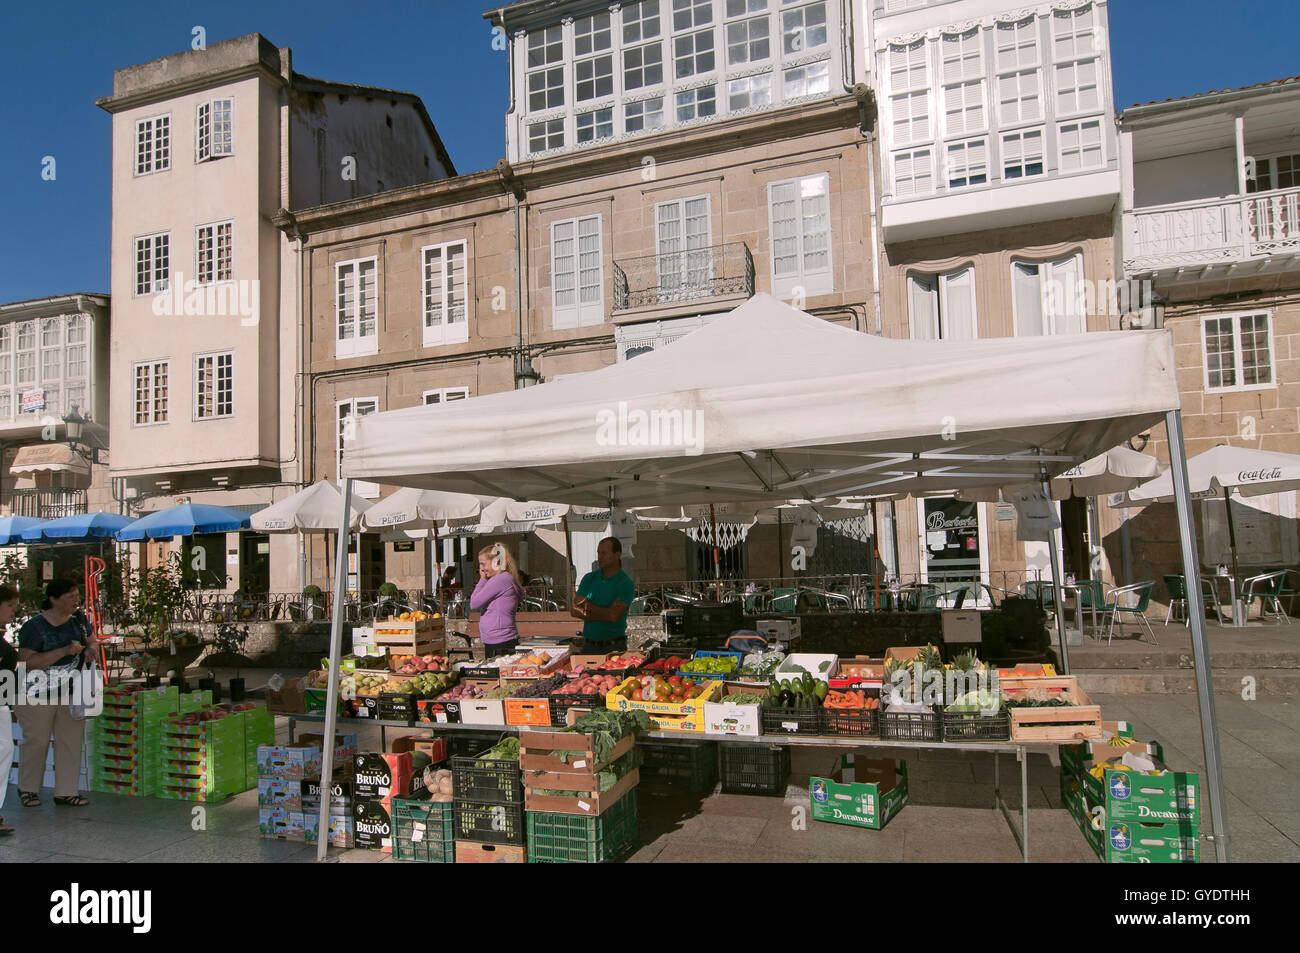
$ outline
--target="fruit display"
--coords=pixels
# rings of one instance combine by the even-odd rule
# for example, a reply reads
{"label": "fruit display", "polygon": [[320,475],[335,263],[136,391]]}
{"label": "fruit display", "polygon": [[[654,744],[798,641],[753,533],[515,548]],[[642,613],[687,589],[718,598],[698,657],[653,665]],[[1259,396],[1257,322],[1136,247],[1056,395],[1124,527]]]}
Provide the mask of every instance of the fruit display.
{"label": "fruit display", "polygon": [[709,683],[705,681],[698,682],[675,675],[666,677],[646,675],[634,680],[627,690],[629,699],[636,701],[646,701],[678,704],[707,694],[710,689]]}
{"label": "fruit display", "polygon": [[437,696],[435,701],[453,701],[479,699],[484,696],[485,690],[479,686],[461,683],[457,685],[449,691]]}
{"label": "fruit display", "polygon": [[[421,697],[430,697],[441,694],[458,678],[454,673],[429,671],[399,682],[395,685],[391,685],[383,690],[398,693],[413,693]],[[387,680],[391,683],[392,679]]]}
{"label": "fruit display", "polygon": [[597,665],[589,664],[580,665],[572,669],[572,674],[578,674],[607,671],[614,671],[621,672],[639,668],[645,665],[646,657],[643,653],[629,652],[616,655]]}
{"label": "fruit display", "polygon": [[[343,697],[354,697],[378,695],[382,692],[396,690],[390,684],[389,677],[377,674],[364,674],[353,673],[342,676],[339,683],[340,693]],[[393,685],[399,684],[393,681]]]}
{"label": "fruit display", "polygon": [[829,695],[829,687],[826,682],[813,678],[807,671],[800,678],[784,679],[778,681],[774,678],[768,687],[768,699],[767,704],[771,707],[798,708],[811,708],[820,707],[823,700]]}
{"label": "fruit display", "polygon": [[832,691],[827,692],[824,702],[824,707],[829,709],[852,710],[871,710],[879,708],[879,699],[872,697],[868,697],[864,690]]}
{"label": "fruit display", "polygon": [[429,621],[441,618],[440,613],[431,613],[420,610],[415,611],[405,612],[400,614],[396,617],[397,621],[407,622],[412,621]]}
{"label": "fruit display", "polygon": [[450,670],[449,660],[446,656],[426,655],[421,656],[405,655],[393,655],[391,661],[397,674],[407,675],[425,672],[445,672]]}
{"label": "fruit display", "polygon": [[562,673],[517,686],[509,697],[522,699],[527,698],[545,698],[565,683],[566,679]]}
{"label": "fruit display", "polygon": [[593,674],[579,676],[558,687],[552,694],[557,695],[577,695],[604,696],[617,687],[620,681],[617,676]]}
{"label": "fruit display", "polygon": [[689,659],[674,655],[668,657],[662,658],[643,666],[643,671],[650,672],[674,672]]}
{"label": "fruit display", "polygon": [[733,655],[711,655],[709,656],[698,656],[682,665],[678,671],[685,673],[716,675],[726,675],[731,673],[737,668],[738,659]]}
{"label": "fruit display", "polygon": [[236,705],[206,708],[180,716],[174,720],[173,724],[184,725],[191,725],[218,720],[238,712],[252,710],[258,707],[253,703],[244,703]]}

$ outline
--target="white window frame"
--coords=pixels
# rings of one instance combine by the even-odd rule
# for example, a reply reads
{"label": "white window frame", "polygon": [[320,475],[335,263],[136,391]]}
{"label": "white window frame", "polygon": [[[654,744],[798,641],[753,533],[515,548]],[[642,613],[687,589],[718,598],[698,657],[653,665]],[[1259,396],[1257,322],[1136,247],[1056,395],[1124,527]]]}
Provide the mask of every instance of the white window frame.
{"label": "white window frame", "polygon": [[[575,114],[575,144],[584,144],[598,142],[614,138],[615,132],[614,110],[611,105],[594,109],[585,110]],[[585,139],[583,134],[589,130],[590,134]],[[584,127],[584,122],[589,116],[590,120]],[[603,134],[602,127],[608,129]]]}
{"label": "white window frame", "polygon": [[[1034,67],[997,74],[997,120],[1001,131],[1009,131],[1021,126],[1041,126],[1044,120],[1044,100],[1041,69]],[[1002,83],[1009,79],[1015,79],[1017,86],[1017,96],[1013,99],[1003,99]],[[1020,80],[1032,76],[1033,88],[1033,97],[1025,95]],[[1010,103],[1015,103],[1016,117],[1011,119],[1007,118],[1005,107]],[[1025,105],[1031,102],[1036,103],[1036,113],[1031,116],[1026,115]]]}
{"label": "white window frame", "polygon": [[[1272,309],[1261,309],[1204,315],[1200,321],[1201,347],[1204,392],[1208,394],[1222,394],[1277,389],[1277,375],[1276,338],[1274,330]],[[1214,386],[1210,384],[1206,326],[1209,320],[1231,319],[1233,326],[1234,367],[1235,381],[1243,381],[1243,370],[1240,322],[1242,318],[1263,316],[1268,324],[1266,328],[1269,354],[1269,367],[1270,383],[1240,384]]]}
{"label": "white window frame", "polygon": [[[565,122],[563,118],[553,118],[529,123],[526,130],[528,141],[528,153],[533,154],[545,152],[564,147],[565,139]],[[534,147],[534,130],[540,127],[544,129],[543,140],[540,148]],[[560,141],[557,145],[552,145],[551,140],[557,124]]]}
{"label": "white window frame", "polygon": [[[691,122],[701,119],[709,119],[718,115],[718,96],[716,83],[710,83],[705,85],[678,91],[674,94],[675,121],[680,124]],[[712,102],[712,111],[706,114],[701,114],[701,106]],[[707,92],[712,93],[711,97],[706,99],[703,95]],[[684,111],[689,111],[691,115],[683,116]],[[689,102],[683,101],[687,97],[691,98]]]}
{"label": "white window frame", "polygon": [[[1092,118],[1072,119],[1058,124],[1056,134],[1058,153],[1058,171],[1062,174],[1071,174],[1104,168],[1108,160],[1106,148],[1105,127],[1101,118]],[[1078,127],[1080,137],[1079,148],[1080,164],[1075,168],[1067,169],[1065,163],[1066,155],[1065,134],[1068,127]],[[1097,151],[1099,155],[1098,161],[1092,164],[1082,164],[1082,158],[1089,147],[1085,147],[1082,137],[1084,126],[1096,125],[1097,131]]]}
{"label": "white window frame", "polygon": [[[378,294],[379,270],[376,256],[366,256],[360,258],[337,261],[334,266],[332,293],[333,301],[335,358],[340,359],[378,354],[379,298]],[[349,339],[339,339],[339,330],[343,316],[340,309],[340,272],[349,265],[353,270],[353,314],[348,318],[353,327],[353,336]],[[373,334],[361,336],[363,297],[360,287],[361,267],[368,263],[373,264],[372,279],[375,309]]]}
{"label": "white window frame", "polygon": [[[663,128],[665,124],[664,107],[664,97],[658,96],[623,105],[624,115],[624,126],[625,132],[632,134],[648,133]],[[631,129],[629,125],[633,118],[638,118],[642,120],[642,125],[640,129]],[[636,106],[640,111],[634,116],[630,111]],[[651,125],[649,121],[655,116],[659,117]],[[651,107],[654,102],[658,104],[657,109]]]}
{"label": "white window frame", "polygon": [[[885,68],[889,82],[889,114],[888,131],[892,148],[919,146],[934,140],[937,131],[932,101],[930,77],[931,70],[930,47],[927,40],[923,38],[907,44],[891,44],[885,48]],[[913,129],[917,122],[914,103],[923,103],[926,128],[924,135],[916,135]],[[899,135],[899,119],[904,103],[908,106],[907,135]],[[904,53],[907,63],[900,71],[892,63],[894,54],[899,51]],[[919,80],[900,83],[897,76],[909,76],[919,68],[920,72]],[[911,62],[916,49],[920,50],[920,66]]]}
{"label": "white window frame", "polygon": [[[233,350],[226,350],[194,354],[193,367],[192,398],[193,414],[191,419],[195,422],[230,418],[234,417],[234,381]],[[213,389],[213,395],[210,402],[214,409],[212,413],[203,413],[204,404],[199,395],[201,365],[206,361],[212,362],[212,374],[211,385]],[[222,402],[222,358],[228,358],[226,366],[227,374],[226,388],[229,411],[225,413],[220,412]]]}
{"label": "white window frame", "polygon": [[[134,257],[132,263],[133,274],[132,297],[145,297],[168,291],[170,286],[170,263],[171,247],[169,230],[134,237],[133,243]],[[146,277],[145,288],[141,291],[141,259],[142,243],[145,247],[146,261],[145,267]],[[159,243],[161,239],[166,244],[166,256],[161,269],[162,274],[159,278]]]}
{"label": "white window frame", "polygon": [[[14,355],[14,373],[13,382],[16,389],[20,391],[24,388],[31,389],[35,388],[39,382],[40,350],[39,328],[35,320],[15,322],[13,351]],[[30,377],[22,378],[22,355],[30,355]],[[24,332],[30,332],[30,347],[23,348],[22,344]]]}
{"label": "white window frame", "polygon": [[[723,32],[726,48],[726,66],[743,68],[773,59],[771,22],[771,18],[766,11],[758,15],[745,14],[726,20],[723,26]],[[753,47],[759,43],[765,43],[767,47],[767,55],[755,55]],[[766,31],[762,36],[755,37],[753,30],[756,24],[761,24]],[[742,28],[744,35],[743,39],[733,39],[733,29]],[[739,50],[744,55],[733,59],[733,50]]]}
{"label": "white window frame", "polygon": [[[659,87],[664,84],[663,40],[655,40],[622,50],[623,91],[635,91]],[[648,60],[646,54],[652,47],[658,52],[658,59],[652,62]],[[629,65],[628,55],[639,54],[640,63],[636,65]],[[658,79],[650,79],[648,72],[657,67],[658,71]],[[638,78],[633,82],[633,74]]]}
{"label": "white window frame", "polygon": [[[675,34],[672,39],[673,81],[689,81],[715,73],[718,69],[718,59],[716,43],[716,30],[714,25],[687,33]],[[685,53],[680,52],[678,40],[689,40],[691,49]],[[708,41],[707,47],[702,45],[702,38],[707,35]],[[683,64],[689,65],[689,71],[681,72]]]}
{"label": "white window frame", "polygon": [[[613,14],[608,11],[599,11],[574,19],[574,32],[573,103],[575,107],[579,104],[601,101],[613,96],[618,88],[616,79],[621,61],[616,54],[613,38],[615,27]],[[592,46],[591,50],[579,53],[577,47],[579,39],[577,29],[581,21],[591,21],[590,41]],[[597,70],[601,60],[608,60],[608,77],[609,89],[605,93],[599,90],[600,81],[606,77]],[[596,47],[596,39],[603,32],[610,36],[605,47]],[[584,96],[579,93],[579,85],[588,82],[591,86],[591,94]],[[591,76],[585,79],[579,77],[581,68],[590,66]],[[597,17],[607,18],[604,30],[599,29],[596,24]]]}
{"label": "white window frame", "polygon": [[[999,139],[999,177],[1001,181],[1018,183],[1032,179],[1039,179],[1045,177],[1048,171],[1046,134],[1041,126],[1031,126],[1014,131],[1002,133]],[[1025,159],[1023,144],[1026,138],[1037,134],[1039,145],[1038,156],[1042,168],[1038,173],[1015,176],[1007,176],[1007,141],[1013,138],[1018,138],[1021,144],[1022,153],[1018,164],[1023,168],[1029,164]]]}
{"label": "white window frame", "polygon": [[[603,273],[604,257],[602,216],[597,213],[551,222],[550,227],[550,245],[552,328],[557,330],[599,325],[605,323]],[[556,230],[571,225],[573,232],[572,240],[573,244],[573,284],[574,304],[561,306],[557,301],[560,290],[557,280],[558,272]],[[581,233],[582,227],[594,220],[596,224],[595,234],[598,265],[596,290],[597,295],[596,302],[582,303],[582,269]]]}
{"label": "white window frame", "polygon": [[[1059,258],[1048,260],[1039,259],[1013,258],[1010,264],[1011,295],[1013,308],[1013,324],[1015,337],[1043,337],[1071,333],[1087,333],[1087,314],[1074,314],[1070,312],[1078,309],[1079,284],[1071,285],[1067,274],[1063,279],[1056,276],[1056,270],[1064,270],[1067,264],[1075,276],[1075,283],[1084,281],[1082,252],[1075,252]],[[1036,333],[1028,333],[1022,324],[1029,319],[1021,313],[1017,292],[1017,266],[1033,266],[1038,268],[1038,290],[1040,326]],[[1051,296],[1047,293],[1050,282],[1062,282],[1061,299],[1066,308],[1066,313],[1059,315],[1049,307]],[[1072,332],[1059,326],[1061,321],[1076,321],[1081,332]]]}
{"label": "white window frame", "polygon": [[[195,244],[194,279],[197,284],[218,284],[233,281],[233,219],[197,225],[195,231]],[[212,277],[205,278],[202,256],[205,230],[211,230],[211,240],[213,245],[211,267]],[[226,245],[227,277],[221,277],[221,228],[227,229]]]}
{"label": "white window frame", "polygon": [[[918,340],[971,340],[979,338],[978,302],[974,265],[968,265],[942,273],[908,273],[906,277],[909,330],[910,338]],[[967,290],[970,319],[969,334],[964,335],[954,334],[948,320],[949,313],[952,309],[950,294],[963,293],[959,282],[968,278]],[[918,292],[933,296],[935,326],[926,329],[926,335],[918,335],[918,317],[913,302]]]}
{"label": "white window frame", "polygon": [[[993,42],[996,73],[1000,76],[1021,72],[1030,69],[1040,69],[1043,61],[1041,37],[1039,31],[1039,18],[1032,13],[1016,21],[996,23],[993,30]],[[1019,51],[1025,47],[1020,34],[1021,29],[1026,27],[1032,42],[1033,57],[1031,62],[1021,62]],[[1012,63],[1003,58],[1008,48],[999,43],[999,37],[1010,31],[1013,41],[1009,48],[1017,52]]]}
{"label": "white window frame", "polygon": [[[969,139],[946,142],[944,146],[944,174],[943,178],[944,188],[950,191],[984,187],[990,183],[990,155],[988,139],[984,135]],[[972,149],[983,148],[982,182],[969,182],[972,175],[972,167],[969,159]],[[963,176],[968,180],[960,185],[953,185],[954,171],[953,155],[956,150],[964,157]]]}
{"label": "white window frame", "polygon": [[[830,60],[824,60],[799,66],[782,70],[782,100],[815,96],[826,96],[830,90]],[[825,71],[824,81],[827,87],[823,90],[808,91],[808,87],[812,79],[811,73]],[[790,87],[792,83],[792,74],[801,74],[805,89],[801,92],[794,92]]]}
{"label": "white window frame", "polygon": [[[834,266],[833,249],[834,245],[833,206],[829,173],[823,172],[770,182],[767,189],[768,232],[770,249],[769,266],[772,279],[772,294],[777,297],[790,297],[795,287],[802,287],[806,296],[830,294],[834,291]],[[794,216],[796,245],[795,257],[797,264],[795,273],[778,275],[776,267],[776,246],[777,234],[774,211],[774,189],[791,184],[795,189],[795,212]],[[824,268],[808,269],[805,265],[806,255],[820,251],[816,248],[811,252],[805,247],[808,237],[800,226],[804,220],[805,184],[820,180],[826,200],[826,240],[825,247],[826,263]]]}
{"label": "white window frame", "polygon": [[[797,57],[829,46],[832,38],[830,4],[825,0],[815,0],[796,7],[783,5],[779,11],[780,56]],[[806,12],[813,6],[821,6],[824,20],[821,29],[827,35],[824,41],[810,46],[804,38],[807,32]],[[787,18],[796,13],[800,15],[800,24],[792,29],[787,29]],[[787,45],[787,35],[796,37],[796,42]],[[786,5],[795,0],[785,0]]]}
{"label": "white window frame", "polygon": [[[656,264],[660,287],[666,289],[683,289],[689,298],[692,289],[712,280],[713,274],[712,235],[712,209],[711,196],[706,193],[657,203],[654,207],[655,219],[655,246]],[[688,236],[686,204],[701,201],[705,202],[703,243],[698,242],[699,236]],[[678,245],[677,249],[665,250],[662,231],[671,211],[678,226],[678,233],[674,240]],[[665,260],[674,258],[678,260],[665,270]]]}
{"label": "white window frame", "polygon": [[466,385],[461,387],[434,388],[423,391],[421,397],[422,405],[436,405],[469,398],[469,389]]}
{"label": "white window frame", "polygon": [[[133,164],[134,176],[139,177],[171,170],[171,126],[172,114],[168,112],[136,120]],[[149,126],[151,141],[146,162],[149,167],[141,169],[141,139],[142,131],[144,126]],[[160,137],[160,127],[163,133]],[[164,140],[160,146],[160,139]]]}
{"label": "white window frame", "polygon": [[[464,343],[468,340],[468,327],[470,312],[468,293],[469,264],[467,240],[462,238],[423,246],[420,254],[422,282],[422,339],[424,348]],[[460,320],[449,320],[456,311],[447,304],[448,284],[447,262],[457,248],[462,259],[458,288],[451,288],[453,302],[459,297],[462,312]],[[441,254],[442,268],[438,289],[433,289],[429,266],[430,253],[437,251]],[[440,310],[442,320],[435,325],[430,320],[435,302]]]}
{"label": "white window frame", "polygon": [[[1255,157],[1255,176],[1247,178],[1247,194],[1256,195],[1265,192],[1300,187],[1300,151],[1284,151]],[[1279,172],[1277,165],[1279,159],[1287,159],[1291,161],[1292,169],[1287,173],[1293,177],[1293,184],[1284,187],[1278,182]],[[1268,162],[1268,168],[1269,188],[1260,190],[1258,183],[1260,177],[1259,164]]]}
{"label": "white window frame", "polygon": [[[1048,27],[1052,56],[1052,103],[1055,117],[1060,118],[1093,114],[1101,111],[1105,105],[1104,72],[1102,68],[1101,45],[1104,41],[1104,34],[1100,27],[1096,3],[1071,10],[1055,10],[1050,14]],[[1073,23],[1086,14],[1091,18],[1091,24],[1086,35],[1089,39],[1086,50],[1075,49],[1067,55],[1057,56],[1058,39],[1063,35],[1058,32],[1058,23],[1068,18],[1071,22],[1070,36],[1072,48],[1078,46],[1081,35]],[[1092,65],[1097,102],[1095,106],[1079,106],[1079,91],[1084,88],[1079,79],[1079,69],[1086,65]],[[1068,66],[1074,66],[1074,108],[1062,109],[1060,102],[1060,69]]]}
{"label": "white window frame", "polygon": [[[235,154],[233,144],[235,123],[233,99],[228,97],[217,97],[195,105],[195,162],[200,163],[210,161]],[[218,140],[215,119],[218,104],[224,104],[229,116],[228,138],[224,141]],[[208,118],[203,117],[206,108]],[[205,125],[207,134],[205,139]]]}
{"label": "white window frame", "polygon": [[[773,77],[770,71],[729,80],[727,86],[727,102],[728,112],[738,112],[745,109],[767,106],[772,104],[772,85]],[[745,104],[737,106],[733,103],[736,96],[745,96]],[[754,103],[755,93],[766,96],[765,101]]]}
{"label": "white window frame", "polygon": [[[170,359],[163,358],[133,363],[129,385],[132,389],[132,427],[147,427],[165,425],[170,421]],[[146,414],[147,419],[143,422],[139,421],[139,404],[140,396],[137,386],[138,375],[141,368],[148,368],[147,394],[145,398]],[[162,414],[163,419],[158,419],[158,380],[160,367],[165,371],[167,383],[167,392],[163,399]]]}
{"label": "white window frame", "polygon": [[[934,145],[928,145],[896,151],[891,156],[892,161],[891,176],[893,184],[893,193],[896,198],[909,198],[934,194],[937,177]],[[913,174],[905,178],[899,177],[898,168],[900,161],[910,161],[912,170],[915,174],[917,159],[923,156],[927,157],[930,187],[923,189],[917,187],[918,176]],[[900,186],[901,181],[910,184],[905,193]]]}
{"label": "white window frame", "polygon": [[[525,101],[528,105],[527,113],[535,113],[560,108],[566,105],[567,89],[567,76],[564,34],[564,28],[558,24],[530,31],[523,53],[525,81],[524,86]],[[550,100],[550,91],[558,89],[560,101],[556,103],[547,102],[543,107],[533,107],[531,103],[533,92],[533,77],[542,74],[544,79],[542,87],[546,99]],[[533,52],[533,40],[541,38],[541,47],[543,62],[536,65],[530,64],[529,60]],[[555,45],[555,41],[546,38],[559,34],[559,56],[554,60],[547,58],[546,48]],[[549,72],[558,69],[560,74],[558,84],[552,83]]]}
{"label": "white window frame", "polygon": [[[379,398],[374,396],[336,400],[336,411],[334,425],[336,440],[335,462],[336,466],[336,480],[342,484],[342,468],[344,445],[344,430],[347,417],[362,417],[379,412]],[[379,487],[378,483],[357,480],[353,481],[353,491],[356,495],[366,499],[376,499],[379,495]],[[360,405],[374,405],[364,413],[358,413]],[[348,410],[346,416],[340,413],[346,406]]]}

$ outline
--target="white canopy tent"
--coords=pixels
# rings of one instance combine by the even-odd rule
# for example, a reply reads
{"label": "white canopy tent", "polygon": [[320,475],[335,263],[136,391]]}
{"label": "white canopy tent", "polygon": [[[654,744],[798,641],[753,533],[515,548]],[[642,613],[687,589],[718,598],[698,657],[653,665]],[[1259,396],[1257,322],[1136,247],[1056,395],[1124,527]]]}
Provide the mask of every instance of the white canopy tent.
{"label": "white canopy tent", "polygon": [[[1181,419],[1171,336],[1163,330],[963,341],[888,340],[834,326],[762,293],[724,317],[663,348],[576,378],[447,404],[409,408],[363,417],[344,453],[345,498],[355,480],[591,505],[637,506],[901,493],[1047,479],[1166,419],[1183,488]],[[1203,623],[1193,630],[1215,834],[1224,829],[1221,774]],[[1179,510],[1185,563],[1194,574],[1195,555],[1185,492]],[[330,658],[339,658],[343,615],[336,610]],[[335,710],[327,706],[327,738],[334,732]],[[331,665],[330,692],[337,691],[337,662]],[[1189,614],[1203,622],[1203,609],[1193,604]],[[325,773],[333,748],[327,743]]]}

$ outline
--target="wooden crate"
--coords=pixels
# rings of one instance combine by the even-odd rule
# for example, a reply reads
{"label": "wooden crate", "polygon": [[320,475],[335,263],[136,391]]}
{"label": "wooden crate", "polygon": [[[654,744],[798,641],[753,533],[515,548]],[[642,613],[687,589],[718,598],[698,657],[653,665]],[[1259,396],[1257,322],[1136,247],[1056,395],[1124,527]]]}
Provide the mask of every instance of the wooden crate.
{"label": "wooden crate", "polygon": [[375,645],[396,654],[445,655],[446,644],[445,629],[442,620],[402,621],[389,619],[375,622],[373,628]]}
{"label": "wooden crate", "polygon": [[[555,773],[566,773],[592,776],[608,764],[629,752],[635,746],[635,737],[630,735],[618,740],[608,761],[596,763],[590,735],[574,732],[544,731],[520,732],[521,768],[525,771],[541,771]],[[582,756],[570,759],[567,763],[552,755],[556,750],[572,752]],[[555,787],[538,783],[537,787]]]}
{"label": "wooden crate", "polygon": [[1010,708],[1012,741],[1077,741],[1102,737],[1101,710],[1078,685],[1075,676],[1025,677],[1002,679],[1003,692],[1014,696],[1023,692],[1037,689],[1049,696],[1059,695],[1071,702],[1067,706],[1044,708]]}
{"label": "wooden crate", "polygon": [[490,844],[458,840],[455,843],[455,863],[526,863],[526,848],[520,845]]}
{"label": "wooden crate", "polygon": [[533,787],[525,787],[525,807],[527,811],[571,814],[586,816],[597,816],[620,801],[625,794],[639,784],[639,770],[633,770],[608,791],[600,792],[594,775],[588,777],[567,773],[546,773],[525,777],[525,783],[543,789],[574,791],[574,795],[567,797],[535,794]]}

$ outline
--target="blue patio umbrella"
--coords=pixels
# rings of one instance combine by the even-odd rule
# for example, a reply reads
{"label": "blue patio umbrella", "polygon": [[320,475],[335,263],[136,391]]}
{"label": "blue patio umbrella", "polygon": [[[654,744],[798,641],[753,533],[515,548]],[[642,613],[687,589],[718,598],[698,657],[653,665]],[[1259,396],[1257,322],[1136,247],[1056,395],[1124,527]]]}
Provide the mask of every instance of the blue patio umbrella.
{"label": "blue patio umbrella", "polygon": [[111,539],[119,530],[133,522],[131,518],[111,513],[98,512],[64,517],[25,529],[20,533],[25,542],[57,541],[66,542],[84,542]]}
{"label": "blue patio umbrella", "polygon": [[42,519],[18,516],[7,516],[0,519],[0,545],[8,545],[22,541],[22,531],[40,526],[50,521]]}
{"label": "blue patio umbrella", "polygon": [[116,534],[117,539],[122,542],[158,538],[238,531],[250,527],[250,515],[242,511],[220,506],[186,503],[155,512],[136,520]]}

